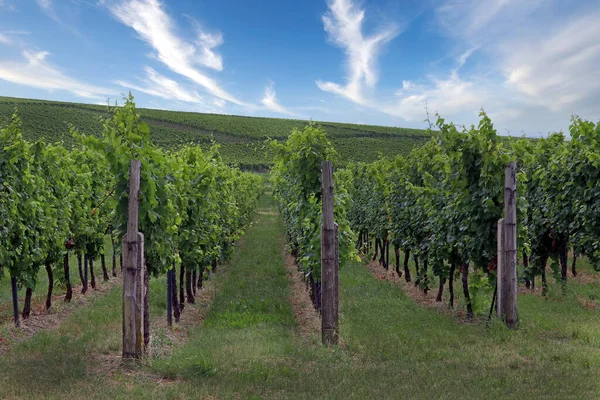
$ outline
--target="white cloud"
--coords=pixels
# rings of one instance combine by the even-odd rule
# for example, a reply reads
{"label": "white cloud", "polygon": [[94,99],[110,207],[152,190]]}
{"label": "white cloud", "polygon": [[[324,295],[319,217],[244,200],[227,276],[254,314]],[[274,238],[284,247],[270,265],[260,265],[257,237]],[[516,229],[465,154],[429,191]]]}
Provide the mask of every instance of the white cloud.
{"label": "white cloud", "polygon": [[191,44],[176,34],[174,25],[169,15],[164,11],[161,3],[157,0],[125,0],[109,6],[111,13],[124,24],[131,27],[139,34],[140,38],[150,45],[156,52],[155,57],[174,72],[186,77],[201,86],[210,94],[232,103],[243,106],[248,105],[222,88],[219,83],[195,67],[196,65],[206,66],[216,69],[222,68],[221,58],[214,53],[213,49],[223,42],[220,35],[200,34],[198,39],[202,44],[198,47]]}
{"label": "white cloud", "polygon": [[266,86],[263,98],[262,97],[261,102],[265,108],[283,114],[291,116],[296,116],[298,115],[282,106],[278,101],[276,95],[274,88],[274,83],[272,82]]}
{"label": "white cloud", "polygon": [[213,34],[200,31],[199,30],[197,43],[199,47],[199,53],[202,55],[199,59],[202,65],[219,71],[223,71],[223,63],[221,55],[214,52],[213,49],[223,44],[223,37],[221,33]]}
{"label": "white cloud", "polygon": [[[37,0],[37,4],[42,10],[45,14],[57,23],[62,25],[63,23],[56,13],[52,0]],[[71,27],[69,28],[73,29],[75,28]]]}
{"label": "white cloud", "polygon": [[336,45],[343,49],[347,57],[347,82],[345,86],[336,83],[317,81],[317,85],[321,90],[344,96],[357,103],[362,104],[366,103],[363,90],[365,85],[370,88],[374,87],[377,81],[376,60],[382,46],[398,35],[398,28],[394,26],[388,27],[370,36],[364,36],[363,29],[365,11],[359,8],[349,0],[330,0],[328,13],[323,16],[324,27],[330,40]]}
{"label": "white cloud", "polygon": [[[532,0],[528,1],[510,0],[495,1],[489,0],[447,0],[436,10],[437,18],[447,35],[455,39],[463,46],[477,46],[488,61],[488,83],[498,82],[499,95],[506,98],[505,104],[498,104],[494,113],[501,118],[512,121],[513,126],[536,126],[536,132],[565,128],[571,113],[584,113],[597,119],[600,96],[600,71],[597,67],[600,63],[600,11],[594,2],[582,2],[568,6],[559,0]],[[556,122],[558,116],[564,121],[562,125],[551,127],[549,121]],[[520,104],[521,112],[516,112],[509,104]],[[500,110],[512,110],[503,114]]]}
{"label": "white cloud", "polygon": [[[402,89],[397,90],[393,98],[377,96],[373,89],[379,77],[375,68],[381,45],[396,36],[397,30],[389,28],[369,37],[363,37],[365,13],[349,0],[333,0],[329,3],[330,11],[322,18],[330,40],[343,49],[347,57],[348,69],[347,84],[343,86],[332,82],[317,82],[319,89],[340,95],[365,108],[410,121],[421,121],[426,117],[425,107],[427,103],[430,113],[437,112],[462,124],[476,123],[478,111],[482,107],[501,124],[501,130],[536,132],[546,132],[566,128],[571,113],[578,113],[593,119],[599,119],[600,93],[600,22],[600,9],[591,2],[584,2],[568,7],[559,0],[443,0],[436,2],[435,19],[443,34],[451,40],[450,51],[455,62],[445,70],[439,70],[439,63],[433,73],[426,71],[423,77],[402,80]],[[470,68],[462,68],[473,59]]]}
{"label": "white cloud", "polygon": [[28,31],[16,30],[6,30],[0,32],[0,44],[16,46],[17,47],[23,47],[23,42],[22,37],[30,34]]}
{"label": "white cloud", "polygon": [[539,11],[541,7],[548,4],[549,0],[443,0],[435,10],[437,20],[448,35],[466,40],[473,45],[484,45],[494,38],[508,34],[521,32],[522,28],[531,24],[533,14]]}
{"label": "white cloud", "polygon": [[47,90],[51,91],[58,90],[66,90],[78,96],[91,99],[96,99],[113,92],[110,90],[92,85],[71,77],[62,72],[51,64],[46,60],[49,55],[46,51],[35,52],[24,50],[22,54],[24,58],[24,62],[0,62],[0,79],[15,83]]}
{"label": "white cloud", "polygon": [[218,98],[213,98],[213,99],[212,103],[217,107],[222,109],[223,108],[227,105],[226,104],[225,100]]}
{"label": "white cloud", "polygon": [[50,10],[52,7],[52,0],[37,0],[38,5],[43,9],[46,10]]}
{"label": "white cloud", "polygon": [[468,59],[474,52],[478,50],[479,46],[475,46],[470,48],[464,52],[458,57],[456,70],[460,69],[461,67],[465,65]]}
{"label": "white cloud", "polygon": [[54,3],[54,0],[36,0],[37,3],[42,12],[46,14],[47,16],[64,29],[69,31],[74,35],[89,44],[84,34],[77,29],[77,19],[73,17],[77,15],[77,9],[81,6],[80,2],[83,0],[73,0]]}
{"label": "white cloud", "polygon": [[150,67],[145,67],[146,77],[142,82],[142,86],[119,80],[115,83],[128,89],[139,91],[155,96],[170,100],[174,100],[197,103],[203,103],[206,101],[197,93],[183,88],[179,83],[160,74]]}
{"label": "white cloud", "polygon": [[399,30],[395,27],[390,27],[369,37],[362,35],[365,13],[349,0],[335,0],[330,3],[330,12],[323,17],[325,29],[334,43],[343,48],[347,55],[349,70],[347,86],[342,86],[329,82],[316,82],[320,89],[341,95],[358,104],[408,121],[422,121],[426,116],[425,105],[427,104],[430,112],[438,112],[448,115],[458,114],[469,107],[476,115],[487,96],[484,90],[471,81],[461,79],[457,72],[466,62],[469,57],[479,48],[474,45],[457,58],[457,67],[444,78],[429,76],[424,84],[406,80],[402,81],[402,89],[398,90],[393,99],[379,99],[364,95],[364,87],[374,88],[378,78],[375,66],[382,45],[396,36]]}
{"label": "white cloud", "polygon": [[3,9],[9,11],[17,11],[17,8],[12,4],[8,1],[4,0],[0,0],[0,9]]}
{"label": "white cloud", "polygon": [[513,43],[511,51],[507,49],[500,53],[504,71],[507,77],[507,82],[534,102],[545,106],[554,111],[565,110],[600,94],[600,34],[600,11],[574,17],[568,20],[555,32],[548,36],[539,37],[521,44]]}
{"label": "white cloud", "polygon": [[465,111],[469,111],[476,114],[490,96],[483,87],[475,82],[462,80],[455,71],[445,79],[439,79],[435,77],[429,77],[430,84],[422,85],[407,81],[403,81],[403,88],[396,93],[398,100],[389,105],[383,107],[383,111],[391,115],[398,116],[408,121],[422,121],[426,116],[425,106],[427,106],[431,115],[437,112],[444,116],[455,115]]}

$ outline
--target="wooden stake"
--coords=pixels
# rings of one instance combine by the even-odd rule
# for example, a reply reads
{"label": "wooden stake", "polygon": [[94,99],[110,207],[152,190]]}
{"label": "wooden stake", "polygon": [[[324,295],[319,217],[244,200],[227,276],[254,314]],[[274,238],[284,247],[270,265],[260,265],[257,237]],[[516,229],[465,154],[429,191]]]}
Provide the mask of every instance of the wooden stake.
{"label": "wooden stake", "polygon": [[174,269],[169,269],[167,272],[167,323],[169,327],[172,327],[173,307],[172,300],[173,300],[172,296],[173,290],[173,283],[172,276],[174,272]]}
{"label": "wooden stake", "polygon": [[335,336],[336,340],[335,342],[337,345],[339,334],[339,272],[339,227],[337,223],[334,223],[334,240],[335,256],[334,287],[334,307],[335,329]]}
{"label": "wooden stake", "polygon": [[509,328],[515,328],[517,321],[517,276],[516,272],[517,258],[517,231],[516,208],[516,162],[511,162],[505,168],[504,215],[504,248],[500,278],[501,282],[498,293],[499,307],[499,313]]}
{"label": "wooden stake", "polygon": [[12,276],[11,277],[11,288],[12,296],[13,312],[15,327],[19,328],[20,326],[20,319],[18,305],[18,290],[16,277]]}
{"label": "wooden stake", "polygon": [[339,336],[338,317],[338,278],[339,256],[337,232],[337,227],[334,221],[334,198],[333,169],[331,161],[324,161],[322,164],[322,223],[321,246],[321,285],[322,289],[321,298],[322,322],[322,341],[324,345],[334,345],[338,343]]}
{"label": "wooden stake", "polygon": [[143,278],[143,267],[144,263],[143,254],[144,238],[142,233],[138,232],[138,214],[140,183],[140,174],[141,164],[139,160],[133,160],[130,167],[130,185],[128,215],[127,232],[123,239],[122,250],[124,254],[123,291],[123,358],[140,358],[144,352],[143,317],[143,295],[144,291]]}
{"label": "wooden stake", "polygon": [[497,314],[499,318],[503,319],[503,311],[502,307],[503,303],[503,294],[504,290],[503,285],[503,278],[505,250],[504,244],[505,240],[504,233],[504,226],[505,219],[501,218],[498,222],[498,226],[497,228],[498,232],[497,243],[497,275],[496,302]]}

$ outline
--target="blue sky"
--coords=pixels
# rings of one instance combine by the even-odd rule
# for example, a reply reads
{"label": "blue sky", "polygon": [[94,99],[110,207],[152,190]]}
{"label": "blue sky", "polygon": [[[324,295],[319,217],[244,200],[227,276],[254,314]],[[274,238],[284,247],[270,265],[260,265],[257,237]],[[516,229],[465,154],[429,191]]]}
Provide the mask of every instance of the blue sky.
{"label": "blue sky", "polygon": [[302,0],[255,0],[0,0],[0,95],[105,104],[131,89],[140,107],[259,116],[286,117],[410,127],[425,127],[425,103],[432,114],[436,112],[456,124],[476,124],[480,108],[485,108],[501,134],[540,136],[551,131],[567,130],[572,113],[596,121],[600,116],[600,1],[526,0]]}

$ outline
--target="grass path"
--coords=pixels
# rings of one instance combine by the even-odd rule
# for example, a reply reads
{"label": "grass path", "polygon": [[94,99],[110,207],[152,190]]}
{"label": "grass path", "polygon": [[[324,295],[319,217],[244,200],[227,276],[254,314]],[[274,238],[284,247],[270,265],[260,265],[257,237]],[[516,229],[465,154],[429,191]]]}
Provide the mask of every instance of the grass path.
{"label": "grass path", "polygon": [[[211,278],[216,294],[204,321],[172,355],[149,359],[142,367],[130,370],[123,368],[109,374],[98,372],[94,355],[118,352],[120,344],[120,288],[70,316],[59,330],[41,333],[15,347],[0,359],[0,398],[64,398],[68,396],[94,398],[217,398],[222,399],[279,398],[302,399],[426,398],[591,399],[600,398],[600,319],[597,312],[578,305],[577,301],[520,296],[520,313],[524,322],[518,331],[510,332],[499,324],[457,324],[452,315],[439,313],[415,304],[393,282],[378,280],[360,263],[347,264],[340,273],[341,348],[323,348],[315,338],[298,335],[293,311],[289,301],[290,287],[282,254],[282,227],[271,198],[263,197],[256,218],[238,245],[230,262]],[[164,311],[164,286],[159,279],[152,282],[152,311],[155,316]]]}

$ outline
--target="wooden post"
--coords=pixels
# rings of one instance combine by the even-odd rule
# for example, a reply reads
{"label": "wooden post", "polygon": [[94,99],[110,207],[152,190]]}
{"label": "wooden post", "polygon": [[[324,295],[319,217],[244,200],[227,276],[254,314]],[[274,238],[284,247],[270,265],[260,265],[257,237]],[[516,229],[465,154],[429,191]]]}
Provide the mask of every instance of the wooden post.
{"label": "wooden post", "polygon": [[497,253],[497,275],[496,300],[497,314],[499,318],[503,318],[502,306],[503,294],[503,282],[502,278],[505,253],[504,240],[505,242],[504,233],[504,226],[505,219],[501,218],[498,222]]}
{"label": "wooden post", "polygon": [[335,320],[336,344],[338,343],[337,339],[339,336],[339,227],[337,223],[334,223],[334,232],[335,264],[335,271],[334,278],[335,276],[334,285],[334,312]]}
{"label": "wooden post", "polygon": [[173,307],[172,301],[173,285],[172,274],[173,276],[174,270],[170,268],[167,272],[167,323],[169,327],[172,327]]}
{"label": "wooden post", "polygon": [[499,313],[509,328],[515,328],[517,321],[517,276],[516,272],[517,260],[517,232],[516,209],[516,162],[510,162],[505,168],[504,212],[504,248],[500,278],[501,285],[498,292],[499,298]]}
{"label": "wooden post", "polygon": [[16,277],[12,276],[11,277],[11,288],[12,296],[13,312],[15,327],[19,328],[20,326],[20,319],[18,305],[18,289]]}
{"label": "wooden post", "polygon": [[323,161],[322,166],[322,223],[321,246],[321,283],[322,291],[321,295],[322,325],[322,341],[324,345],[334,345],[338,343],[339,334],[338,321],[338,272],[339,256],[337,232],[337,228],[334,222],[333,169],[331,161]]}
{"label": "wooden post", "polygon": [[143,320],[143,268],[144,263],[143,254],[144,239],[142,233],[138,232],[138,214],[140,183],[140,174],[141,164],[139,160],[132,160],[130,168],[130,186],[128,212],[127,232],[123,239],[122,251],[124,255],[123,288],[123,358],[139,358],[144,354]]}

